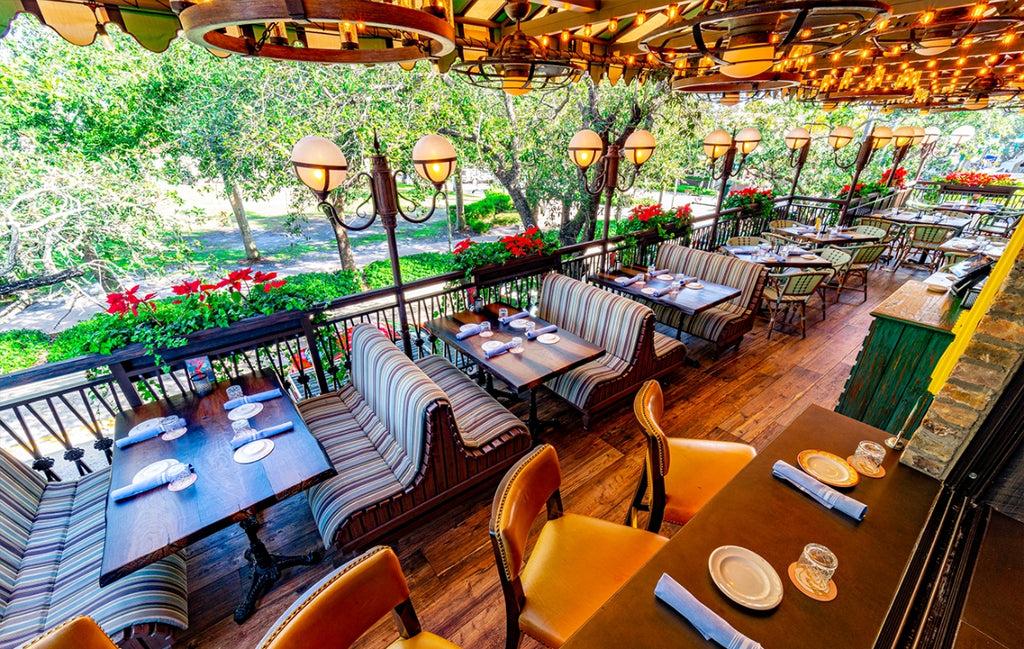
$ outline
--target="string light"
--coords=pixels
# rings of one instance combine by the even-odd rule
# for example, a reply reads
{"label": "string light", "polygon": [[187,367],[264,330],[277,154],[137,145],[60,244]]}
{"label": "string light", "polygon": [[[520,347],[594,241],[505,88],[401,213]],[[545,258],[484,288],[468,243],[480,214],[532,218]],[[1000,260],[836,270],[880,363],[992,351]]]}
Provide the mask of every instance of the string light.
{"label": "string light", "polygon": [[870,50],[866,48],[860,51],[860,58],[865,59],[871,56],[871,50]]}
{"label": "string light", "polygon": [[570,32],[567,30],[563,30],[560,35],[560,38],[563,43],[565,43],[569,41],[571,36]]}
{"label": "string light", "polygon": [[627,58],[627,65],[631,66],[635,64],[635,56],[630,54]]}
{"label": "string light", "polygon": [[841,56],[841,53],[837,51],[831,55],[831,61],[835,62],[840,60]]}
{"label": "string light", "polygon": [[619,24],[617,18],[612,18],[608,24],[608,29],[610,32],[614,32],[618,30]]}
{"label": "string light", "polygon": [[1011,74],[1015,71],[1016,67],[1017,66],[1011,65],[1006,68],[1006,72],[1007,74]]}
{"label": "string light", "polygon": [[1001,38],[1001,42],[1006,45],[1012,44],[1016,37],[1016,32],[1009,32]]}
{"label": "string light", "polygon": [[990,66],[994,64],[998,61],[999,57],[997,54],[993,54],[988,57],[987,57],[986,61]]}
{"label": "string light", "polygon": [[975,39],[972,37],[966,37],[961,43],[961,47],[966,48],[970,48],[973,44]]}
{"label": "string light", "polygon": [[971,8],[970,13],[970,17],[975,20],[982,18],[988,8],[988,4],[976,4]]}
{"label": "string light", "polygon": [[928,69],[929,68],[935,68],[937,64],[937,60],[930,60],[927,64]]}
{"label": "string light", "polygon": [[961,67],[965,64],[967,60],[966,57],[961,57],[956,61],[956,65]]}
{"label": "string light", "polygon": [[936,71],[932,71],[929,76],[932,79],[936,79],[938,76],[938,72]]}
{"label": "string light", "polygon": [[550,40],[548,36],[544,34],[539,40],[542,47],[547,48],[549,45]]}
{"label": "string light", "polygon": [[812,34],[812,33],[811,29],[803,29],[800,33],[800,38],[805,40],[810,38]]}
{"label": "string light", "polygon": [[889,19],[883,19],[877,24],[876,29],[880,32],[885,30],[889,24]]}
{"label": "string light", "polygon": [[935,17],[935,12],[930,10],[921,14],[918,20],[921,24],[927,25],[933,21]]}
{"label": "string light", "polygon": [[676,19],[679,13],[678,5],[669,5],[667,13],[669,21]]}
{"label": "string light", "polygon": [[636,15],[635,22],[637,26],[643,25],[647,20],[647,16],[646,12],[641,12]]}
{"label": "string light", "polygon": [[588,38],[591,36],[592,32],[592,27],[590,24],[586,24],[583,30],[583,36]]}
{"label": "string light", "polygon": [[909,67],[909,63],[907,62],[903,62],[900,67],[900,70],[905,70]]}

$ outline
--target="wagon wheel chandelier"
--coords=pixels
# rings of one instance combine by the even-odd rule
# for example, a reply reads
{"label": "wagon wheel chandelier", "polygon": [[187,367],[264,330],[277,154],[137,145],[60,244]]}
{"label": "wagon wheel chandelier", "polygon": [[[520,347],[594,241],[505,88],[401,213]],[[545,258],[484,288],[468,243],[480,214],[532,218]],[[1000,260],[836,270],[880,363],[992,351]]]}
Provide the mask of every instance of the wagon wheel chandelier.
{"label": "wagon wheel chandelier", "polygon": [[397,63],[447,55],[455,49],[454,29],[446,18],[451,12],[446,0],[433,0],[419,9],[372,0],[285,0],[278,2],[256,2],[249,0],[173,0],[171,6],[176,11],[188,39],[215,52],[297,61],[356,64]]}
{"label": "wagon wheel chandelier", "polygon": [[879,16],[892,10],[889,5],[875,0],[787,0],[763,2],[756,0],[748,0],[723,11],[709,10],[690,20],[679,23],[671,23],[647,36],[640,44],[641,49],[650,52],[665,65],[671,65],[679,57],[707,57],[717,67],[717,71],[729,77],[743,79],[753,77],[768,71],[780,61],[806,59],[841,48],[865,32]]}
{"label": "wagon wheel chandelier", "polygon": [[926,11],[920,14],[905,17],[900,23],[886,24],[884,29],[870,37],[871,42],[887,56],[896,57],[909,50],[923,57],[938,56],[955,47],[964,47],[998,40],[1006,44],[1012,43],[1017,37],[1016,30],[1024,21],[1024,17],[1013,15],[996,15],[997,7],[983,3],[967,7],[960,7],[939,11]]}
{"label": "wagon wheel chandelier", "polygon": [[452,66],[451,70],[465,76],[469,83],[477,87],[504,91],[508,94],[518,96],[534,91],[545,91],[561,88],[580,79],[585,70],[564,58],[549,58],[547,49],[537,39],[527,35],[521,29],[521,21],[529,14],[531,3],[518,0],[505,6],[507,14],[517,22],[515,31],[501,40],[491,55],[477,60],[463,61]]}

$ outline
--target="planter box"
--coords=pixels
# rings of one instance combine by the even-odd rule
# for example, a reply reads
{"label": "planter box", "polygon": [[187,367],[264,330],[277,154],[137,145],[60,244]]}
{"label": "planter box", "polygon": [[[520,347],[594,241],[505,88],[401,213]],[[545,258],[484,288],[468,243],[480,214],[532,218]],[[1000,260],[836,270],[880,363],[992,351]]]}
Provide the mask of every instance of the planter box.
{"label": "planter box", "polygon": [[1008,196],[1014,194],[1023,187],[1011,185],[985,185],[977,186],[949,183],[939,183],[939,190],[946,193],[963,194],[975,194],[1001,196]]}
{"label": "planter box", "polygon": [[550,271],[556,271],[560,269],[560,255],[544,255],[536,254],[510,260],[502,263],[485,265],[476,267],[472,272],[473,281],[478,286],[487,286],[501,283],[525,276],[544,273]]}

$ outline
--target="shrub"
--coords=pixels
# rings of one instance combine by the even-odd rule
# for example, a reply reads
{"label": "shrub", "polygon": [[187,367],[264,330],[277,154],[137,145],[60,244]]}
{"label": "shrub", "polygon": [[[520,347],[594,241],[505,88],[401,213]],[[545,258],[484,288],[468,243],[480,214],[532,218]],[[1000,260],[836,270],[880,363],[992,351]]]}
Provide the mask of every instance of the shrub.
{"label": "shrub", "polygon": [[31,367],[43,360],[51,344],[49,336],[38,330],[24,329],[0,332],[0,373],[8,373]]}
{"label": "shrub", "polygon": [[487,232],[493,223],[490,218],[499,213],[511,211],[514,207],[511,199],[507,194],[487,190],[483,199],[466,205],[464,209],[464,214],[467,225],[476,232],[483,234]]}
{"label": "shrub", "polygon": [[[399,263],[403,282],[409,282],[439,275],[452,271],[455,267],[452,255],[446,253],[426,252],[401,257]],[[363,278],[370,290],[391,286],[393,282],[390,260],[379,260],[366,265],[362,271]]]}
{"label": "shrub", "polygon": [[[723,210],[728,210],[737,207],[756,206],[759,210],[759,216],[763,218],[771,218],[774,212],[774,207],[773,194],[772,190],[759,190],[755,188],[746,188],[746,189],[730,191],[723,203]],[[737,218],[741,215],[731,215],[724,220],[730,218]]]}

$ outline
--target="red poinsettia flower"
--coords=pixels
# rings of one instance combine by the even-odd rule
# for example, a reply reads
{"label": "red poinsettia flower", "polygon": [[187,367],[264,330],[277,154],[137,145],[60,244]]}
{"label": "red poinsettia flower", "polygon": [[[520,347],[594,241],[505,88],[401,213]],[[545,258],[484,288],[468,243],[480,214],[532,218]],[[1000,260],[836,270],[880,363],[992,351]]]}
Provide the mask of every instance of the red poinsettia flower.
{"label": "red poinsettia flower", "polygon": [[141,298],[136,295],[140,285],[137,285],[121,293],[112,293],[107,296],[108,306],[107,312],[124,317],[130,310],[133,316],[138,316],[138,307],[143,306],[152,310],[156,308],[152,301],[156,297],[156,293],[151,293]]}
{"label": "red poinsettia flower", "polygon": [[278,276],[276,272],[263,273],[262,271],[257,271],[253,276],[253,283],[264,283],[273,280]]}
{"label": "red poinsettia flower", "polygon": [[457,255],[463,253],[476,243],[470,238],[466,238],[465,240],[459,242],[454,248],[454,254]]}
{"label": "red poinsettia flower", "polygon": [[217,287],[231,286],[235,290],[241,290],[242,282],[247,282],[252,281],[252,268],[244,268],[233,271],[225,278],[218,282]]}

